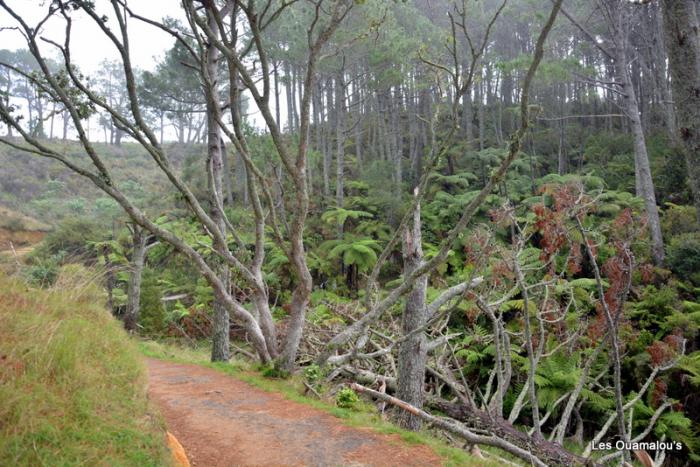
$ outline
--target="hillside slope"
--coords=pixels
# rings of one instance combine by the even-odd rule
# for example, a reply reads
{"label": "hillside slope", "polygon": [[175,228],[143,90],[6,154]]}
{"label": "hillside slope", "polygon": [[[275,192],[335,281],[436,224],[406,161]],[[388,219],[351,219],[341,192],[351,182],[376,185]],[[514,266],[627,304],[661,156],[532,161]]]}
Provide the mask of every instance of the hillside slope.
{"label": "hillside slope", "polygon": [[48,465],[53,466],[96,465],[113,466],[157,466],[169,464],[162,427],[149,410],[146,397],[144,369],[138,353],[119,325],[100,304],[104,300],[84,269],[73,265],[64,268],[53,291],[35,290],[16,280],[0,275],[0,465],[25,466]]}
{"label": "hillside slope", "polygon": [[[21,152],[6,146],[0,146],[0,204],[14,210],[41,220],[45,224],[53,225],[62,219],[83,216],[106,219],[121,215],[121,211],[113,201],[86,179],[73,173],[57,161]],[[139,206],[170,206],[169,186],[164,176],[140,146],[126,143],[119,147],[97,143],[96,147],[120,188]],[[177,171],[189,163],[200,166],[203,146],[167,145],[168,156]],[[71,162],[89,168],[90,163],[83,149],[76,142],[45,141],[46,144],[67,155]]]}
{"label": "hillside slope", "polygon": [[15,252],[19,254],[21,249],[25,249],[41,241],[50,227],[35,219],[1,205],[0,206],[0,252],[15,249]]}

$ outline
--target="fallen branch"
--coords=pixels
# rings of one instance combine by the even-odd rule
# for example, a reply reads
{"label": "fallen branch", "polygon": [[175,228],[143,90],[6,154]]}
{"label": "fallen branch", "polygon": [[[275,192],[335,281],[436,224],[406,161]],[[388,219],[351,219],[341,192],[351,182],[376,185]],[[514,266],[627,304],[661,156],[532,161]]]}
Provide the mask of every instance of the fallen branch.
{"label": "fallen branch", "polygon": [[8,241],[9,245],[13,254],[13,256],[17,265],[17,266],[21,267],[21,263],[17,252],[14,246],[12,241]]}
{"label": "fallen branch", "polygon": [[185,298],[186,298],[190,295],[186,293],[181,293],[183,294],[179,294],[170,296],[162,297],[161,300],[162,302],[166,302],[179,300]]}
{"label": "fallen branch", "polygon": [[511,443],[501,438],[491,435],[492,436],[479,435],[471,431],[457,422],[447,420],[433,416],[399,399],[365,387],[355,383],[349,385],[355,391],[368,394],[375,398],[389,403],[413,414],[425,421],[435,426],[448,431],[464,439],[472,444],[479,444],[491,446],[499,448],[533,465],[544,467],[548,465],[537,457],[526,450]]}
{"label": "fallen branch", "polygon": [[548,465],[588,465],[595,462],[576,455],[566,450],[562,446],[539,437],[532,437],[516,428],[505,419],[493,416],[485,411],[458,403],[453,403],[442,400],[432,400],[430,405],[450,417],[464,423],[470,427],[477,427],[482,430],[486,430],[494,436],[531,453],[538,458],[543,460]]}
{"label": "fallen branch", "polygon": [[320,394],[309,384],[306,382],[303,383],[306,389],[305,394],[309,392],[309,391],[313,393],[318,399],[321,399],[322,398]]}
{"label": "fallen branch", "polygon": [[380,375],[367,370],[359,369],[348,366],[344,366],[339,368],[341,376],[348,378],[363,384],[368,384],[372,385],[381,384],[386,384],[386,389],[395,392],[397,388],[396,378]]}
{"label": "fallen branch", "polygon": [[230,342],[230,346],[234,353],[238,353],[244,356],[253,361],[257,361],[257,357],[252,353]]}

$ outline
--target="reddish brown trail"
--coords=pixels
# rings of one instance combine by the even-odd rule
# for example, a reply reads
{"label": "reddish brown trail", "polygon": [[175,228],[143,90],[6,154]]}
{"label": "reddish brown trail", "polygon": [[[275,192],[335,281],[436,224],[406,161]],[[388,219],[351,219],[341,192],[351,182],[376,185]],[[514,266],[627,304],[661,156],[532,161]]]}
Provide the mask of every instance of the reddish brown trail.
{"label": "reddish brown trail", "polygon": [[149,396],[160,409],[168,428],[182,444],[192,465],[199,467],[216,467],[248,465],[362,466],[441,466],[441,459],[427,446],[406,444],[396,435],[378,434],[369,429],[349,427],[330,414],[287,399],[281,395],[265,391],[214,370],[194,365],[179,364],[147,358],[149,381]]}

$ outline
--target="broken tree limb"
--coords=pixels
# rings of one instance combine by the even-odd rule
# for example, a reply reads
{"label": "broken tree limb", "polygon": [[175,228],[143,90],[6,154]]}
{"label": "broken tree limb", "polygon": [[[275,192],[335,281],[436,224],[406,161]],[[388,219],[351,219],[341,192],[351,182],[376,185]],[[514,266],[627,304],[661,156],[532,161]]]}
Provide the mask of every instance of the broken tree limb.
{"label": "broken tree limb", "polygon": [[341,366],[339,369],[342,376],[363,384],[373,385],[378,384],[386,385],[386,389],[395,392],[397,388],[396,377],[389,377],[377,374],[367,370],[359,369],[348,366]]}
{"label": "broken tree limb", "polygon": [[489,436],[476,434],[455,421],[451,421],[436,417],[401,400],[383,393],[370,389],[358,384],[354,383],[349,386],[355,391],[368,394],[375,398],[391,404],[409,412],[427,422],[461,437],[472,444],[479,444],[491,446],[499,448],[533,465],[544,467],[548,465],[533,454],[522,448],[494,435]]}
{"label": "broken tree limb", "polygon": [[536,437],[532,437],[517,429],[505,419],[494,417],[485,411],[457,403],[453,403],[442,400],[432,400],[430,405],[448,416],[463,423],[469,427],[477,427],[482,430],[486,430],[495,437],[529,452],[549,465],[594,465],[592,461],[576,455],[568,451],[558,444]]}
{"label": "broken tree limb", "polygon": [[465,293],[469,289],[475,288],[483,282],[483,277],[479,276],[469,281],[466,281],[447,289],[440,294],[433,302],[428,305],[427,316],[429,318],[439,311],[440,307],[453,298]]}
{"label": "broken tree limb", "polygon": [[[483,202],[495,186],[497,186],[505,176],[509,167],[518,156],[529,125],[530,113],[530,103],[529,98],[530,86],[544,55],[544,44],[553,26],[562,4],[564,0],[553,0],[554,5],[537,39],[533,55],[533,59],[526,73],[521,90],[520,103],[520,124],[518,129],[512,136],[509,144],[507,156],[493,173],[479,193],[469,202],[462,212],[459,219],[441,242],[437,253],[429,260],[424,262],[405,277],[403,283],[392,290],[386,297],[375,304],[370,304],[371,287],[368,288],[367,300],[368,304],[366,313],[357,321],[343,330],[329,341],[325,350],[321,352],[317,358],[316,363],[320,365],[325,365],[329,357],[339,348],[366,332],[367,328],[376,321],[395,303],[404,295],[412,290],[414,284],[418,278],[433,271],[446,260],[453,243],[469,224]],[[370,284],[377,273],[377,265],[370,279]],[[396,232],[390,243],[394,242],[398,236]]]}

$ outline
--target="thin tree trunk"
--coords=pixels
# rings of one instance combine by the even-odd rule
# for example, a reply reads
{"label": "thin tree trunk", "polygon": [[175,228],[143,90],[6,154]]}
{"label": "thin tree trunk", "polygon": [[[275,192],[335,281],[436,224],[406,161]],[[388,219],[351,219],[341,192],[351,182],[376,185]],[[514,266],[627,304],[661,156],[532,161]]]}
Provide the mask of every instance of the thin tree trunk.
{"label": "thin tree trunk", "polygon": [[332,91],[331,80],[326,80],[326,109],[325,142],[323,149],[323,192],[325,197],[330,197],[330,177],[332,160],[331,149],[332,139],[330,133],[330,129],[333,125],[332,118],[334,114],[333,103],[333,95]]}
{"label": "thin tree trunk", "polygon": [[[62,138],[63,142],[67,140],[67,137],[69,122],[68,112],[65,109],[62,113],[63,125]],[[11,137],[11,132],[10,135]]]}
{"label": "thin tree trunk", "polygon": [[560,117],[559,124],[559,135],[558,158],[558,175],[565,175],[568,171],[568,158],[566,153],[565,144],[565,138],[564,113],[564,99],[560,91],[559,96]]}
{"label": "thin tree trunk", "polygon": [[136,331],[140,313],[140,305],[142,274],[144,269],[147,249],[148,232],[136,224],[131,227],[132,233],[132,254],[130,260],[130,272],[127,293],[127,305],[124,317],[124,326],[127,331],[132,332]]}
{"label": "thin tree trunk", "polygon": [[474,133],[473,135],[473,108],[471,94],[471,89],[464,94],[463,99],[463,109],[462,111],[464,132],[466,140],[466,146],[468,150],[473,148]]}
{"label": "thin tree trunk", "polygon": [[396,189],[397,197],[401,196],[403,180],[403,137],[402,128],[400,122],[400,118],[403,108],[403,96],[401,90],[401,86],[397,86],[395,90],[395,95],[391,107],[391,122],[394,145],[394,152],[393,150],[396,182]]}
{"label": "thin tree trunk", "polygon": [[[5,79],[6,83],[4,101],[5,106],[9,108],[10,100],[10,96],[13,84],[12,79],[12,75],[10,69],[5,70],[6,74]],[[7,124],[7,136],[11,139],[13,136],[13,129],[12,125]],[[65,123],[65,116],[64,121]]]}
{"label": "thin tree trunk", "polygon": [[107,307],[113,316],[115,312],[114,302],[113,291],[116,285],[116,279],[114,271],[114,266],[110,258],[110,254],[109,247],[104,246],[102,250],[103,257],[105,262],[105,270],[106,268],[105,277],[105,285],[107,293]]}
{"label": "thin tree trunk", "polygon": [[363,168],[362,139],[362,124],[363,117],[361,105],[362,101],[361,87],[359,84],[360,77],[357,68],[355,70],[355,81],[353,87],[353,112],[356,117],[356,123],[354,127],[355,137],[355,154],[358,166],[358,171],[362,174]]}
{"label": "thin tree trunk", "polygon": [[278,126],[281,127],[281,115],[280,102],[279,79],[279,63],[274,61],[273,66],[273,76],[275,99],[275,120]]}
{"label": "thin tree trunk", "polygon": [[54,122],[56,110],[56,104],[54,101],[51,113],[50,124],[50,130],[49,139],[53,140],[54,136]]}
{"label": "thin tree trunk", "polygon": [[478,124],[479,142],[479,150],[482,151],[485,149],[485,112],[484,108],[483,95],[483,83],[479,80],[476,91],[477,91],[476,95],[478,102],[478,118],[479,126]]}
{"label": "thin tree trunk", "polygon": [[[344,180],[345,152],[344,148],[345,144],[345,87],[342,69],[337,75],[335,81],[335,125],[336,147],[336,206],[342,209],[344,202]],[[338,237],[342,239],[343,231],[343,224],[339,222],[337,227],[338,231]]]}
{"label": "thin tree trunk", "polygon": [[285,81],[285,96],[286,100],[287,122],[288,132],[293,132],[294,122],[292,96],[292,79],[290,70],[290,66],[288,61],[284,61],[283,66]]}

